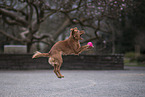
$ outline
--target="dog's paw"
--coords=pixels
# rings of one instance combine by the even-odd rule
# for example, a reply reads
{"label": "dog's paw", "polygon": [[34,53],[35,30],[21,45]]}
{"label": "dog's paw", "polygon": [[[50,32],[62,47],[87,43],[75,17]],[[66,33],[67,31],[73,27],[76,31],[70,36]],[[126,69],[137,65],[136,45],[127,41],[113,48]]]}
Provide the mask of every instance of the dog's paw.
{"label": "dog's paw", "polygon": [[62,78],[64,78],[63,74],[61,77]]}
{"label": "dog's paw", "polygon": [[85,45],[86,48],[88,49],[90,46],[89,45]]}
{"label": "dog's paw", "polygon": [[58,76],[58,78],[64,78],[63,74],[62,76]]}
{"label": "dog's paw", "polygon": [[58,78],[63,78],[60,76],[58,76]]}

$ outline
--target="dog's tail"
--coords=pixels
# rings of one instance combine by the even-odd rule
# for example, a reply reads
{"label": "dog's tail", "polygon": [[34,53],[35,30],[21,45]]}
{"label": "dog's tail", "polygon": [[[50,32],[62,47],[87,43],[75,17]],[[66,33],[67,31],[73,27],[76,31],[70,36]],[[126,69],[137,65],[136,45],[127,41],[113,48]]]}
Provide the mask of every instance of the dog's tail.
{"label": "dog's tail", "polygon": [[38,51],[36,51],[34,55],[33,54],[32,58],[45,57],[49,57],[49,53],[42,53]]}

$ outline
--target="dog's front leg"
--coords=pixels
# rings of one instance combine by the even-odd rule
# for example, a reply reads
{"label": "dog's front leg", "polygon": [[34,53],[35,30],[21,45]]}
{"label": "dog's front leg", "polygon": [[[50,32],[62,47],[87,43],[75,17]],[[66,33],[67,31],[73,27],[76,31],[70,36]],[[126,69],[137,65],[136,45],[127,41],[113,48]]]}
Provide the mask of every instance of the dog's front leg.
{"label": "dog's front leg", "polygon": [[89,46],[90,45],[84,45],[86,46],[82,46],[75,50],[75,54],[77,55],[86,50]]}

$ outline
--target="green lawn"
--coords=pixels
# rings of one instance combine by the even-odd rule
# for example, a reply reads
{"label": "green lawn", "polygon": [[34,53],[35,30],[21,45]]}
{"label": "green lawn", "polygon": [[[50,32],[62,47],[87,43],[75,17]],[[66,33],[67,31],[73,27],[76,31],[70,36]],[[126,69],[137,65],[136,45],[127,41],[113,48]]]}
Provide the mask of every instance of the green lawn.
{"label": "green lawn", "polygon": [[145,63],[138,63],[135,59],[134,61],[130,61],[130,59],[128,58],[124,58],[124,65],[129,66],[144,66],[145,68]]}

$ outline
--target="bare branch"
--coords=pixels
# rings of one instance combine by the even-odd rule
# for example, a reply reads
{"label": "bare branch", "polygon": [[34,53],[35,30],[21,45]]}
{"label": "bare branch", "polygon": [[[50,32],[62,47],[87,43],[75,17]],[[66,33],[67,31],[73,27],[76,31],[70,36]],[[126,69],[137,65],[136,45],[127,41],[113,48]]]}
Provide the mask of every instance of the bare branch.
{"label": "bare branch", "polygon": [[81,6],[82,0],[80,0],[78,6],[75,8],[68,10],[60,10],[60,12],[65,13],[69,13],[73,11],[78,10]]}
{"label": "bare branch", "polygon": [[42,18],[40,19],[40,23],[47,19],[48,17],[57,12],[54,12],[56,11],[52,12],[46,15]]}
{"label": "bare branch", "polygon": [[1,6],[0,4],[0,8],[3,8],[11,11],[18,12],[25,16],[27,16],[27,14],[23,11],[24,9],[25,7],[26,9],[27,5],[20,9],[16,9],[10,6],[4,5],[6,6]]}
{"label": "bare branch", "polygon": [[1,30],[0,29],[0,33],[1,33],[7,37],[13,40],[21,42],[24,42],[24,40],[18,38],[6,33],[5,31]]}
{"label": "bare branch", "polygon": [[31,43],[40,43],[38,42],[43,43],[47,45],[50,45],[51,43],[39,40],[35,40]]}
{"label": "bare branch", "polygon": [[97,39],[98,38],[95,37],[91,38],[87,40],[82,41],[81,43],[86,43]]}
{"label": "bare branch", "polygon": [[52,42],[53,40],[54,42],[53,37],[51,34],[47,34],[47,35],[35,36],[37,35],[33,36],[35,38],[33,39],[39,40],[43,40],[41,39],[49,38]]}
{"label": "bare branch", "polygon": [[33,13],[33,9],[32,5],[28,3],[28,5],[30,9],[30,11],[28,15],[28,20],[30,27],[31,25],[31,24]]}
{"label": "bare branch", "polygon": [[23,39],[26,39],[26,34],[30,33],[29,32],[29,30],[27,30],[25,31],[20,34]]}
{"label": "bare branch", "polygon": [[54,36],[54,39],[55,41],[64,29],[65,28],[70,24],[70,20],[67,18],[63,24],[59,27]]}
{"label": "bare branch", "polygon": [[22,25],[26,27],[27,25],[28,27],[28,25],[27,21],[23,18],[19,16],[18,15],[11,12],[5,9],[1,8],[0,9],[0,13],[7,16],[8,17],[9,17],[13,19],[17,22],[21,23]]}
{"label": "bare branch", "polygon": [[38,24],[40,21],[39,14],[37,6],[35,4],[31,4],[34,6],[36,12],[37,20]]}
{"label": "bare branch", "polygon": [[2,16],[3,19],[7,24],[12,25],[18,25],[22,26],[21,23],[17,22],[13,20],[7,19],[7,17],[3,16]]}

